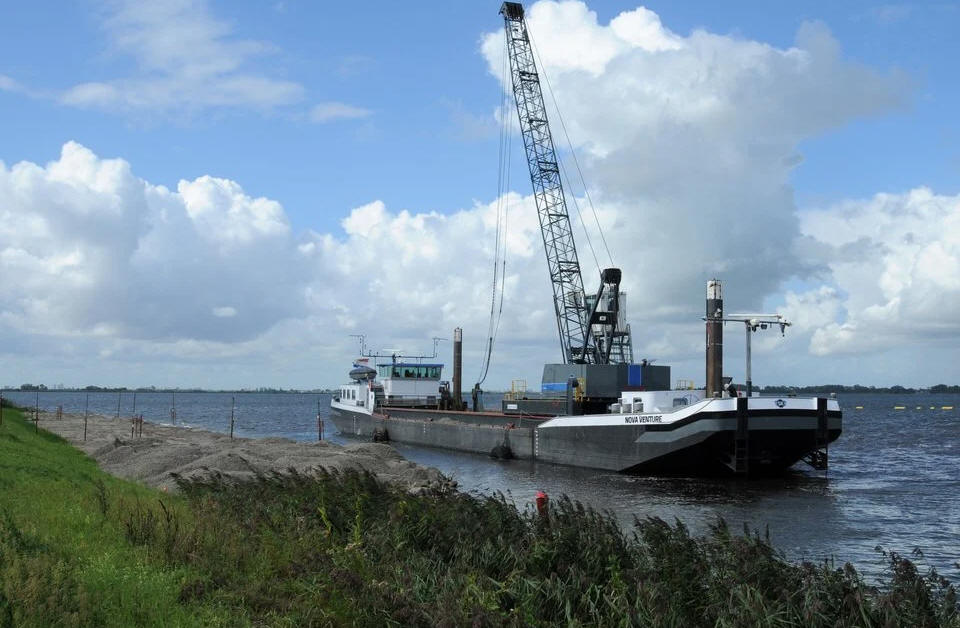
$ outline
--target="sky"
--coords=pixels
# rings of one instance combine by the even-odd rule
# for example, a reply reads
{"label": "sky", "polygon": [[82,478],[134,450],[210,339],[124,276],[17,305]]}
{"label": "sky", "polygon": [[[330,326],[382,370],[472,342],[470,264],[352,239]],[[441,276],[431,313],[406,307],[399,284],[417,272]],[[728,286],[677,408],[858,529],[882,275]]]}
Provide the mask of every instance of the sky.
{"label": "sky", "polygon": [[[439,337],[439,360],[450,364],[453,328],[464,328],[466,387],[478,377],[488,333],[498,221],[506,257],[503,307],[486,388],[503,390],[517,378],[538,389],[542,364],[561,360],[545,258],[510,94],[503,75],[503,25],[498,2],[435,3],[176,0],[162,3],[104,0],[40,1],[7,10],[0,25],[0,384],[319,389],[343,383],[363,334],[369,349],[429,355]],[[552,128],[568,171],[584,173],[567,184],[586,290],[598,283],[598,267],[622,267],[635,355],[673,366],[673,378],[704,382],[703,299],[708,278],[723,280],[726,312],[780,312],[793,323],[784,336],[766,331],[754,336],[753,381],[759,385],[829,383],[924,386],[960,381],[960,121],[957,117],[960,2],[731,3],[602,1],[528,3],[527,19],[548,89]],[[727,324],[724,371],[738,382],[744,379],[744,330]],[[509,174],[498,183],[502,128],[509,139]]]}

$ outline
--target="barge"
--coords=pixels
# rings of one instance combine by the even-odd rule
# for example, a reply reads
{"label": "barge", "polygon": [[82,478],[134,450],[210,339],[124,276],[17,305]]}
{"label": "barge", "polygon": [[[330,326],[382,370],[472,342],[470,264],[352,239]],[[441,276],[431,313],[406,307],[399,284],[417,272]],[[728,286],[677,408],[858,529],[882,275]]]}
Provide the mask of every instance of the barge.
{"label": "barge", "polygon": [[[472,411],[459,398],[460,383],[455,381],[452,389],[442,378],[442,363],[410,361],[391,354],[373,368],[355,362],[349,383],[342,385],[331,401],[331,419],[343,435],[527,460],[635,474],[704,475],[767,475],[780,473],[802,461],[820,471],[828,467],[828,446],[842,433],[842,412],[836,398],[753,395],[722,388],[722,304],[719,281],[708,283],[707,312],[707,389],[670,389],[670,367],[644,362],[640,364],[545,364],[540,396],[507,394],[497,410],[486,410],[475,400]],[[454,346],[455,363],[461,354],[459,329]],[[754,332],[747,318],[748,335]]]}

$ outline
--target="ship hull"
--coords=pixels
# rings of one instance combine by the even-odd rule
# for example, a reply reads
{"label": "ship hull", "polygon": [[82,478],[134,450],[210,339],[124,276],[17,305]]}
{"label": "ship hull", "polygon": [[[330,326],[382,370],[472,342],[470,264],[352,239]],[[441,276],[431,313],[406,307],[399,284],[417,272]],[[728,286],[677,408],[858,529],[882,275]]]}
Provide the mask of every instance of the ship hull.
{"label": "ship hull", "polygon": [[331,406],[331,416],[338,429],[345,435],[370,438],[378,431],[393,441],[409,444],[635,474],[715,476],[733,474],[766,475],[781,473],[801,460],[813,459],[842,433],[842,416],[835,401],[810,399],[770,400],[706,400],[681,411],[665,414],[592,415],[549,418],[532,418],[490,413],[459,412],[387,407],[372,414]]}

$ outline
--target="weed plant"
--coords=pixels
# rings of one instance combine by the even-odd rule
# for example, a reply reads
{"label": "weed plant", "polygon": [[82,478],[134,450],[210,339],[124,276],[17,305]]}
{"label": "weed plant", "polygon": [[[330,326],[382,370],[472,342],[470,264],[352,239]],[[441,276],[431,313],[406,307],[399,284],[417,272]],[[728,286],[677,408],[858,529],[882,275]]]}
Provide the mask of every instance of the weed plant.
{"label": "weed plant", "polygon": [[142,544],[171,565],[193,565],[203,576],[182,588],[181,600],[201,599],[246,613],[258,624],[336,624],[426,626],[547,625],[698,626],[960,626],[955,589],[932,570],[924,574],[908,559],[891,553],[889,579],[884,587],[868,586],[852,565],[790,563],[758,532],[732,533],[723,521],[717,521],[705,537],[692,536],[683,524],[652,518],[636,520],[632,531],[624,531],[614,518],[563,498],[551,503],[547,516],[517,509],[501,496],[476,497],[456,492],[412,495],[383,484],[370,474],[321,472],[310,477],[290,471],[238,483],[217,477],[179,482],[194,515],[184,519],[157,502],[126,503],[120,510],[131,543]]}

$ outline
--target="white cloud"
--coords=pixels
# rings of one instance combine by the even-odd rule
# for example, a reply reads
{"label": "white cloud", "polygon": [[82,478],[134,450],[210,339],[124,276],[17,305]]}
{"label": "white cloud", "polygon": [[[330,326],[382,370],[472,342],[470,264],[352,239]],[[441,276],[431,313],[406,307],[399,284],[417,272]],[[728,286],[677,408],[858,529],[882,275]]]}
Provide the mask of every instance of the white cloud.
{"label": "white cloud", "polygon": [[[670,360],[692,355],[688,348],[702,349],[702,331],[695,323],[701,315],[703,282],[715,275],[724,279],[728,306],[740,310],[757,310],[793,276],[807,277],[818,268],[815,260],[801,259],[794,245],[801,232],[790,184],[791,171],[800,162],[799,143],[861,117],[886,113],[906,106],[912,92],[908,78],[895,72],[883,73],[845,58],[825,25],[810,22],[799,29],[794,47],[782,49],[761,42],[696,30],[685,36],[667,29],[655,14],[643,8],[625,12],[603,25],[582,2],[539,2],[528,10],[528,21],[545,75],[558,102],[601,217],[615,262],[623,268],[632,316],[644,321],[634,326],[639,355],[672,347]],[[492,74],[500,75],[504,36],[498,31],[484,36],[481,46]],[[582,236],[578,241],[582,264],[588,267],[587,252]],[[554,114],[553,131],[559,145],[566,144]]]}
{"label": "white cloud", "polygon": [[[321,372],[292,374],[304,385],[336,382],[342,357],[353,349],[348,334],[360,329],[381,347],[400,347],[410,352],[430,351],[430,336],[448,337],[454,325],[468,327],[468,341],[479,347],[483,340],[475,330],[486,329],[496,204],[479,204],[452,214],[392,212],[379,200],[353,210],[343,220],[343,233],[292,235],[285,212],[277,201],[247,196],[238,182],[206,176],[179,183],[175,192],[137,178],[123,159],[102,159],[83,146],[69,142],[57,160],[42,166],[28,162],[0,167],[0,276],[17,278],[0,293],[0,347],[7,354],[60,355],[84,360],[100,355],[103,373],[118,361],[174,365],[204,382],[203,364],[226,361],[248,365],[249,384],[263,383],[259,369],[270,362],[270,378],[290,367],[290,358],[323,360]],[[552,311],[538,247],[539,231],[530,198],[511,195],[512,226],[508,241],[508,296],[524,316],[503,333],[504,337],[537,339],[545,345],[555,343],[542,332],[552,328]],[[332,345],[338,353],[322,352]]]}
{"label": "white cloud", "polygon": [[355,119],[368,117],[372,115],[372,111],[362,108],[338,102],[326,102],[315,105],[311,110],[309,117],[312,122],[323,123],[341,119]]}
{"label": "white cloud", "polygon": [[103,2],[104,27],[115,53],[134,57],[138,71],[132,76],[118,80],[86,82],[75,85],[62,94],[61,101],[68,105],[116,110],[192,110],[213,107],[248,107],[267,109],[301,102],[305,88],[296,82],[272,77],[256,68],[256,60],[275,51],[268,43],[235,38],[229,24],[213,16],[205,0],[177,0],[159,3],[145,3],[128,0],[112,0]]}
{"label": "white cloud", "polygon": [[[817,355],[875,352],[929,340],[955,344],[960,334],[960,196],[938,196],[927,188],[918,188],[904,194],[879,194],[871,199],[846,202],[833,207],[801,213],[801,229],[805,236],[822,246],[818,251],[819,261],[829,269],[828,279],[837,289],[821,288],[821,294],[828,290],[834,314],[821,322],[811,338],[810,350]],[[812,304],[808,294],[797,298],[798,311],[808,316]]]}
{"label": "white cloud", "polygon": [[[4,278],[14,277],[0,296],[0,322],[9,329],[24,335],[79,337],[92,334],[102,339],[165,342],[180,339],[238,341],[257,336],[284,317],[304,315],[302,258],[292,238],[282,208],[271,200],[249,198],[235,182],[209,177],[180,182],[177,193],[136,178],[122,159],[101,159],[79,144],[66,143],[59,159],[42,167],[28,162],[0,168],[0,269]],[[243,316],[219,317],[216,323],[209,315],[225,303]]]}
{"label": "white cloud", "polygon": [[22,87],[13,79],[5,75],[0,74],[0,90],[5,91],[9,91],[14,92],[21,91]]}

